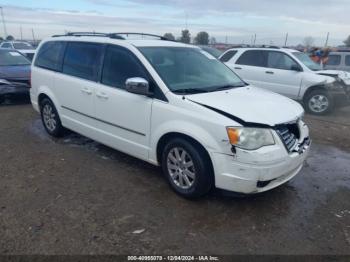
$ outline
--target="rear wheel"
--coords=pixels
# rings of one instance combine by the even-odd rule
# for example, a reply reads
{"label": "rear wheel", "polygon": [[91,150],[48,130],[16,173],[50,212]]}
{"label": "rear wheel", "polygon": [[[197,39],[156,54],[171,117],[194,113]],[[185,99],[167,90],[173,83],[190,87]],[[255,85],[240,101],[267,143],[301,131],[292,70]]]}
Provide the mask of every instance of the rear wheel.
{"label": "rear wheel", "polygon": [[41,103],[41,116],[43,124],[47,132],[52,136],[57,137],[61,137],[64,133],[64,128],[61,123],[58,113],[54,105],[50,99],[46,98],[44,98]]}
{"label": "rear wheel", "polygon": [[203,148],[182,138],[176,138],[167,143],[163,151],[162,158],[162,168],[170,185],[174,190],[176,192],[182,196],[189,198],[199,197],[209,192],[209,191],[213,185],[213,173],[208,154]]}
{"label": "rear wheel", "polygon": [[309,93],[305,98],[305,106],[307,111],[312,114],[317,115],[324,115],[331,112],[333,109],[334,104],[332,96],[326,91],[324,90],[314,90]]}

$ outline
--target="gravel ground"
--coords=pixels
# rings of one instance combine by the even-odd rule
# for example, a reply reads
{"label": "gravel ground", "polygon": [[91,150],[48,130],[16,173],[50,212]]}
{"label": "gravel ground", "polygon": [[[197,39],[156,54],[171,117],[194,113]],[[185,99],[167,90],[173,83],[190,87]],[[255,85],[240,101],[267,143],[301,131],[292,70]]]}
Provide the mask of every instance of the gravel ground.
{"label": "gravel ground", "polygon": [[218,191],[196,201],[185,200],[173,193],[165,182],[158,168],[75,134],[71,134],[59,140],[50,138],[44,131],[38,116],[29,105],[7,105],[0,108],[0,254],[217,254],[350,254],[350,108],[344,109],[331,116],[323,117],[306,117],[306,122],[310,125],[313,141],[312,151],[305,167],[299,175],[287,184],[269,192],[246,198],[227,196]]}

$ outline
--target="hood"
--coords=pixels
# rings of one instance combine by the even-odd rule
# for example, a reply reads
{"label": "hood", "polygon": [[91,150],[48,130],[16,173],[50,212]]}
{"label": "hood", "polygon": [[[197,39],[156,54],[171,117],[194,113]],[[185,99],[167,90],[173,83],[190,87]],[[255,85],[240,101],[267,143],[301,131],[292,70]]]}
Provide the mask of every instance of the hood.
{"label": "hood", "polygon": [[240,123],[259,124],[273,126],[294,121],[303,115],[304,111],[300,104],[290,99],[275,93],[262,89],[250,86],[223,91],[190,95],[186,96],[191,101],[202,105],[225,115],[229,115],[235,120]]}
{"label": "hood", "polygon": [[316,71],[317,74],[322,75],[333,77],[337,78],[337,77],[343,81],[346,85],[350,85],[350,73],[345,71],[335,70],[322,70],[320,71]]}
{"label": "hood", "polygon": [[29,80],[30,78],[30,65],[21,65],[19,66],[0,66],[0,79],[15,80],[17,79],[22,80]]}
{"label": "hood", "polygon": [[26,54],[34,54],[35,53],[35,49],[17,49],[18,52]]}

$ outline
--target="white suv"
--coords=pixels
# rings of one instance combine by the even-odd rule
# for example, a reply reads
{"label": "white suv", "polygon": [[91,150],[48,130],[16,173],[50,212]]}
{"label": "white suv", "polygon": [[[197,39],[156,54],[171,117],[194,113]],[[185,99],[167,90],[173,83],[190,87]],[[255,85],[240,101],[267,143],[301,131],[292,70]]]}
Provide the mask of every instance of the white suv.
{"label": "white suv", "polygon": [[226,51],[219,59],[225,63],[241,77],[245,81],[249,83],[286,96],[303,103],[307,111],[314,114],[319,115],[325,114],[331,112],[335,105],[345,105],[349,104],[350,94],[350,73],[332,70],[321,70],[321,66],[315,63],[309,58],[307,54],[291,49],[275,48],[237,48]]}
{"label": "white suv", "polygon": [[296,102],[274,93],[245,84],[238,76],[222,63],[209,54],[197,47],[160,39],[129,40],[120,34],[96,35],[70,34],[66,36],[58,36],[42,41],[32,64],[32,77],[31,100],[34,108],[41,113],[43,123],[48,133],[54,136],[62,135],[65,127],[123,152],[161,167],[172,188],[178,193],[186,197],[197,197],[207,193],[212,187],[243,193],[257,193],[274,188],[288,181],[300,171],[307,156],[310,144],[308,128],[302,120],[304,109]]}

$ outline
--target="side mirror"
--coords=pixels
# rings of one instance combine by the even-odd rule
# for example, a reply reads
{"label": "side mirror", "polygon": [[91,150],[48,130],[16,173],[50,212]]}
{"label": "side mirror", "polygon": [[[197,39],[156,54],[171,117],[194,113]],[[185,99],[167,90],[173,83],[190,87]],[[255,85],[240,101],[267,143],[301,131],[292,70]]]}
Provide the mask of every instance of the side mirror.
{"label": "side mirror", "polygon": [[149,85],[148,81],[143,78],[137,77],[133,77],[135,78],[130,78],[126,80],[126,90],[131,93],[148,96],[152,94],[151,93],[149,90]]}
{"label": "side mirror", "polygon": [[302,70],[302,68],[298,65],[292,65],[291,68],[292,71],[301,72]]}

